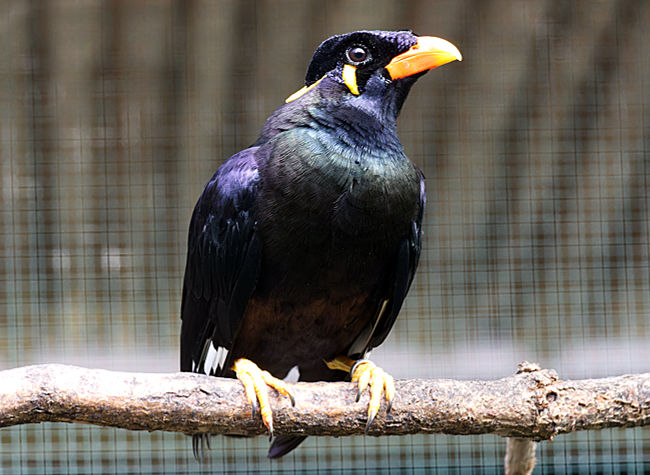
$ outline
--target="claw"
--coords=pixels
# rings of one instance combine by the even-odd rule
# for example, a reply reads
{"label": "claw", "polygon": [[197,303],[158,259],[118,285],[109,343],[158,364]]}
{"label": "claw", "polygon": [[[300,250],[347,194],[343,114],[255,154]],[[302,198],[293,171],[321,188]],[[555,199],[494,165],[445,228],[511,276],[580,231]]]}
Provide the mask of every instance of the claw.
{"label": "claw", "polygon": [[270,438],[273,438],[273,424],[272,411],[270,405],[267,386],[270,386],[280,393],[289,397],[293,406],[295,406],[295,400],[284,382],[272,376],[269,372],[261,370],[256,364],[251,361],[244,358],[236,359],[233,369],[244,387],[247,399],[251,405],[253,418],[257,418],[259,413],[265,426],[266,426],[269,432]]}
{"label": "claw", "polygon": [[359,395],[367,388],[370,383],[372,375],[372,371],[376,368],[372,362],[368,361],[362,361],[361,363],[357,364],[357,367],[353,371],[352,382],[358,382],[358,389]]}
{"label": "claw", "polygon": [[236,371],[237,377],[243,385],[245,390],[246,396],[248,401],[251,406],[252,413],[252,417],[254,420],[257,416],[259,408],[257,395],[258,389],[255,384],[255,381],[252,373],[244,368],[238,370],[237,363],[234,364],[236,365],[232,368]]}
{"label": "claw", "polygon": [[377,413],[376,411],[373,413],[371,415],[369,410],[369,416],[368,421],[364,430],[364,433],[367,434],[371,425],[375,418]]}
{"label": "claw", "polygon": [[294,396],[289,392],[287,391],[285,395],[289,397],[292,407],[296,407],[294,406],[296,405]]}
{"label": "claw", "polygon": [[351,369],[352,377],[352,382],[358,382],[357,402],[359,399],[362,391],[369,387],[370,393],[370,399],[368,407],[368,421],[366,425],[365,432],[367,433],[377,415],[380,407],[382,394],[384,391],[387,402],[387,413],[390,412],[395,393],[395,387],[393,378],[382,369],[378,367],[369,360],[358,360]]}
{"label": "claw", "polygon": [[384,382],[385,393],[387,404],[387,414],[391,412],[393,402],[396,392],[394,381],[393,377],[389,374],[384,372],[384,377],[385,375]]}
{"label": "claw", "polygon": [[355,402],[359,401],[362,393],[369,385],[370,389],[370,400],[368,408],[368,421],[365,428],[366,434],[376,417],[380,408],[382,392],[385,392],[385,396],[387,403],[387,414],[391,411],[394,398],[396,392],[394,380],[390,375],[370,361],[365,359],[355,361],[345,356],[340,355],[330,361],[325,362],[328,367],[333,370],[342,370],[350,373],[352,382],[357,382],[358,389]]}

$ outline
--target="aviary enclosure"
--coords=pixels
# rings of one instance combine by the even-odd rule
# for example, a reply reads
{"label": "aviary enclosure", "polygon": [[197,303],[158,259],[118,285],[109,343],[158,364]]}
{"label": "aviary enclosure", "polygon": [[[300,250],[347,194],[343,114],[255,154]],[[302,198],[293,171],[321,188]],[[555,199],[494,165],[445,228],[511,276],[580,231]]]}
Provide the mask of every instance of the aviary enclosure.
{"label": "aviary enclosure", "polygon": [[[398,124],[406,153],[426,174],[428,200],[421,265],[408,298],[389,340],[373,353],[373,359],[398,378],[498,379],[512,375],[524,359],[555,370],[565,380],[650,372],[650,29],[650,3],[631,1],[413,1],[141,1],[135,2],[3,1],[0,9],[0,370],[40,363],[60,363],[115,370],[170,373],[178,370],[179,311],[187,227],[192,207],[205,182],[223,160],[253,142],[265,118],[301,85],[313,49],[327,36],[359,29],[405,29],[449,39],[463,51],[464,61],[424,77],[413,90]],[[51,423],[0,429],[0,470],[7,473],[49,473],[242,471],[381,473],[501,473],[505,448],[502,437],[437,435],[313,437],[280,462],[265,459],[267,438],[213,438],[211,459],[202,467],[193,459],[189,437],[177,434]],[[538,444],[536,473],[644,473],[650,466],[650,434],[643,428],[575,432]]]}

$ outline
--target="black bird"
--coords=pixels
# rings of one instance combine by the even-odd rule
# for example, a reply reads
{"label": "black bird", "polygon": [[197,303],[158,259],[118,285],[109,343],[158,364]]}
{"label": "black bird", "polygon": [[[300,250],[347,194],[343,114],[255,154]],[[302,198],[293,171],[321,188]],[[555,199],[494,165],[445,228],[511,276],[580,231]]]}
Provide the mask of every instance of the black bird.
{"label": "black bird", "polygon": [[[302,381],[341,381],[350,374],[361,392],[370,384],[369,426],[377,413],[384,393],[389,407],[395,390],[391,377],[363,356],[384,341],[392,327],[414,276],[420,255],[422,218],[425,199],[423,174],[405,155],[397,134],[396,119],[411,87],[424,72],[462,57],[457,48],[441,38],[416,36],[409,31],[360,31],[331,37],[318,47],[307,70],[305,87],[287,99],[285,104],[269,117],[256,143],[228,159],[208,182],[194,209],[189,229],[187,261],[182,301],[181,370],[241,379],[255,415],[258,409],[272,437],[272,416],[268,401],[267,385],[290,397],[282,379],[295,366]],[[305,437],[275,437],[268,457],[280,457],[296,447]],[[203,447],[204,438],[194,435],[195,454]]]}

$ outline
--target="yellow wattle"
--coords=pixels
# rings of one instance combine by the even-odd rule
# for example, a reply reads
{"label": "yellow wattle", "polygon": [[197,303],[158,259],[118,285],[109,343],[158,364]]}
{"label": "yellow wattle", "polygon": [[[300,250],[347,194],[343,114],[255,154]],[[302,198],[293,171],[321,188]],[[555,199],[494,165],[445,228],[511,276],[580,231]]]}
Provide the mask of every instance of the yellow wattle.
{"label": "yellow wattle", "polygon": [[347,64],[343,67],[342,77],[343,81],[353,95],[359,95],[360,93],[358,89],[356,77],[356,67],[351,65]]}
{"label": "yellow wattle", "polygon": [[285,98],[285,103],[288,103],[293,101],[297,99],[308,92],[315,87],[321,82],[323,78],[308,86],[305,86],[291,95],[286,99]]}

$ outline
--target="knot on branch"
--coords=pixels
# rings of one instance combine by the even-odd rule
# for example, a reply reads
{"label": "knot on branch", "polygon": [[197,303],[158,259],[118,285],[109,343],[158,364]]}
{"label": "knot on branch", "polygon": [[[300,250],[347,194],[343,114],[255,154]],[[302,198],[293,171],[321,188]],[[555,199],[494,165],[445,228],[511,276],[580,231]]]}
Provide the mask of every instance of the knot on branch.
{"label": "knot on branch", "polygon": [[552,439],[557,433],[557,426],[553,418],[552,406],[558,399],[558,390],[556,385],[559,380],[559,377],[556,371],[551,369],[542,369],[539,364],[523,361],[518,366],[516,375],[525,375],[530,382],[531,400],[534,404],[536,408],[536,415],[534,424],[535,428],[535,434],[532,439],[537,440]]}
{"label": "knot on branch", "polygon": [[527,361],[520,362],[517,368],[516,374],[529,373],[531,373],[537,371],[541,371],[541,368],[542,369],[540,365],[536,363],[532,363]]}

